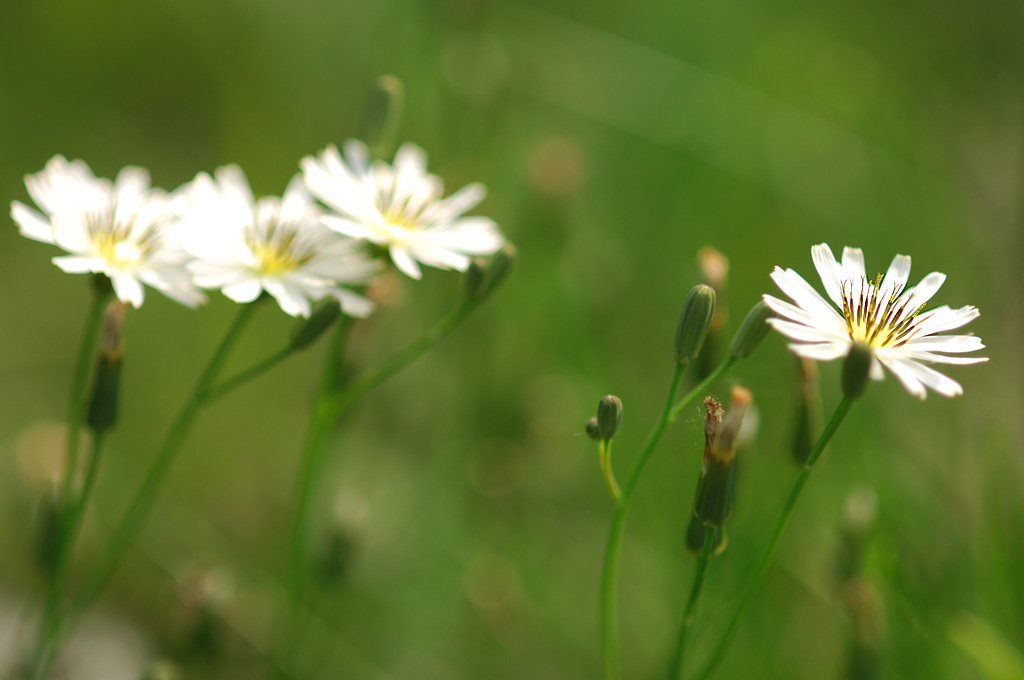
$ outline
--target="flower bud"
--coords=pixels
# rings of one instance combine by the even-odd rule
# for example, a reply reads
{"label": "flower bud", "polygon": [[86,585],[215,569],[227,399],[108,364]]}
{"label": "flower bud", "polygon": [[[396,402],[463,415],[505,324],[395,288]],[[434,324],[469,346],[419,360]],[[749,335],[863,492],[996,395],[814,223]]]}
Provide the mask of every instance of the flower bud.
{"label": "flower bud", "polygon": [[94,432],[102,432],[113,426],[116,421],[120,378],[123,354],[123,342],[122,331],[128,306],[116,300],[107,307],[103,317],[101,334],[92,393],[86,415],[86,423]]}
{"label": "flower bud", "polygon": [[843,364],[841,382],[843,395],[850,399],[858,399],[864,392],[868,382],[871,363],[873,359],[870,346],[862,341],[858,341],[853,346]]}
{"label": "flower bud", "polygon": [[368,95],[364,105],[360,127],[360,137],[375,155],[382,155],[392,145],[401,114],[403,98],[403,87],[401,81],[393,75],[385,75],[378,78]]}
{"label": "flower bud", "polygon": [[709,286],[701,284],[693,287],[687,297],[678,323],[675,345],[675,357],[678,363],[687,363],[697,356],[708,332],[715,308],[715,291]]}
{"label": "flower bud", "polygon": [[589,419],[586,423],[585,430],[588,437],[595,442],[600,442],[601,438],[599,429],[598,418],[595,416]]}
{"label": "flower bud", "polygon": [[322,301],[308,318],[299,320],[292,331],[289,341],[289,348],[294,351],[302,350],[314,342],[337,321],[341,314],[341,309],[338,300],[332,298]]}
{"label": "flower bud", "polygon": [[699,483],[694,506],[694,515],[706,526],[720,527],[731,514],[733,509],[736,468],[735,451],[737,436],[745,414],[753,401],[751,393],[745,388],[737,386],[733,388],[730,409],[726,414],[719,431],[710,448],[710,456],[706,452],[704,471]]}
{"label": "flower bud", "polygon": [[817,364],[813,360],[798,358],[797,363],[798,396],[795,422],[791,444],[791,452],[795,460],[801,465],[805,463],[813,448],[821,429],[821,410]]}
{"label": "flower bud", "polygon": [[465,291],[467,298],[477,303],[481,302],[498,289],[513,268],[518,256],[515,246],[507,242],[503,247],[492,256],[489,261],[482,258],[473,258],[464,278]]}
{"label": "flower bud", "polygon": [[765,322],[774,315],[763,300],[757,302],[748,313],[733,340],[731,346],[732,355],[737,359],[743,359],[750,356],[767,334],[770,326]]}
{"label": "flower bud", "polygon": [[607,395],[601,399],[599,403],[597,419],[598,423],[598,431],[601,439],[610,440],[614,438],[620,428],[623,411],[623,405],[621,401],[617,396],[611,395]]}

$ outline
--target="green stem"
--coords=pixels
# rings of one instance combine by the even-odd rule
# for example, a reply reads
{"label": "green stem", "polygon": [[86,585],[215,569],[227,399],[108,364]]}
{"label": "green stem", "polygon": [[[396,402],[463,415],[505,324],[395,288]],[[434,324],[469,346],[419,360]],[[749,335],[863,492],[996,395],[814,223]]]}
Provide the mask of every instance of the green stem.
{"label": "green stem", "polygon": [[202,397],[202,401],[210,402],[215,400],[280,363],[292,355],[295,350],[289,346],[283,348],[276,353],[214,386],[206,390]]}
{"label": "green stem", "polygon": [[705,680],[710,677],[723,658],[742,615],[763,577],[766,569],[773,557],[778,544],[802,490],[816,463],[853,403],[850,398],[844,397],[837,407],[830,421],[815,445],[791,490],[768,543],[748,582],[737,607],[711,657],[701,673],[697,676],[698,680]]}
{"label": "green stem", "polygon": [[296,629],[307,587],[306,559],[308,540],[308,531],[315,481],[321,477],[323,440],[332,424],[362,396],[409,364],[436,344],[455,328],[476,305],[471,301],[465,301],[427,331],[419,340],[397,354],[381,366],[347,383],[341,389],[334,380],[340,368],[340,353],[332,353],[327,360],[339,363],[332,369],[330,364],[325,371],[302,454],[301,466],[296,488],[295,503],[290,530],[286,581],[289,601],[288,623],[283,634],[284,647],[278,653],[290,654],[297,633]]}
{"label": "green stem", "polygon": [[77,356],[70,395],[67,431],[65,468],[59,498],[61,516],[72,504],[72,492],[78,456],[79,434],[84,414],[84,408],[89,376],[97,346],[99,332],[109,292],[94,285],[95,291]]}
{"label": "green stem", "polygon": [[[324,442],[334,420],[326,407],[337,386],[346,346],[348,325],[344,316],[336,326],[328,352],[310,422],[304,442],[294,496],[292,518],[290,525],[286,569],[286,590],[288,598],[287,622],[282,634],[282,646],[278,653],[280,658],[287,662],[295,647],[301,615],[308,590],[308,571],[306,562],[309,538],[308,527],[314,494],[315,481],[319,478],[323,463],[323,455],[326,449]],[[276,670],[278,677],[285,677],[284,664],[278,663]]]}
{"label": "green stem", "polygon": [[632,494],[638,480],[651,454],[670,423],[717,379],[735,363],[735,357],[730,356],[681,400],[674,404],[680,381],[687,365],[677,364],[663,411],[641,448],[630,470],[619,501],[615,507],[605,555],[602,582],[601,609],[601,633],[605,680],[615,680],[620,677],[619,654],[617,635],[617,606],[616,589],[620,549]]}
{"label": "green stem", "polygon": [[39,634],[27,676],[33,680],[40,680],[45,677],[51,663],[55,647],[52,643],[52,634],[57,623],[56,614],[67,584],[68,571],[83,513],[93,490],[98,473],[104,442],[103,433],[95,432],[93,438],[93,446],[81,493],[76,501],[67,508],[61,524],[59,543],[56,552],[40,624]]}
{"label": "green stem", "polygon": [[208,391],[257,305],[252,303],[243,305],[233,324],[225,335],[176,418],[134,498],[116,530],[104,555],[75,600],[76,609],[80,610],[88,607],[103,590],[119,565],[121,560],[142,526],[159,489],[181,444],[188,432]]}
{"label": "green stem", "polygon": [[705,573],[713,548],[716,528],[708,526],[702,551],[699,555],[691,591],[678,636],[675,654],[669,675],[669,680],[681,680],[684,676],[686,642],[689,634],[695,624],[696,607],[702,588]]}

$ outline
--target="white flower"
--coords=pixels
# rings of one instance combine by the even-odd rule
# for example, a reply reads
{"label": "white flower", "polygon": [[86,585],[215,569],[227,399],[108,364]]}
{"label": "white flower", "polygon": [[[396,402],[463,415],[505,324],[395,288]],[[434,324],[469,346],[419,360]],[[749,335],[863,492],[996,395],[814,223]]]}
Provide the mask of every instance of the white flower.
{"label": "white flower", "polygon": [[192,283],[185,266],[189,257],[180,247],[174,226],[170,198],[162,190],[150,187],[150,176],[144,168],[126,167],[120,171],[115,181],[96,177],[82,160],[68,161],[62,156],[54,156],[40,173],[25,177],[28,192],[45,215],[17,201],[12,202],[11,215],[23,236],[39,241],[57,245],[72,254],[53,258],[53,263],[68,273],[100,273],[110,278],[116,295],[123,302],[139,307],[144,299],[143,283],[151,286],[174,300],[193,307],[206,300]]}
{"label": "white flower", "polygon": [[424,151],[411,143],[404,144],[397,152],[392,166],[380,161],[370,163],[366,145],[350,139],[346,144],[344,160],[335,146],[329,146],[317,157],[305,157],[301,163],[307,186],[315,196],[339,214],[323,216],[324,223],[340,233],[387,247],[394,263],[402,272],[415,279],[421,278],[420,263],[444,269],[467,270],[472,255],[491,255],[503,245],[504,240],[496,224],[487,217],[462,215],[482,201],[487,191],[480,183],[469,184],[443,200],[443,180],[426,172],[427,159]]}
{"label": "white flower", "polygon": [[982,349],[984,345],[978,337],[971,335],[935,335],[963,326],[979,316],[977,308],[969,305],[956,310],[943,306],[924,312],[924,307],[945,281],[945,275],[938,272],[929,273],[914,287],[906,288],[911,266],[910,256],[896,255],[885,274],[872,281],[867,278],[862,251],[857,248],[844,247],[841,263],[837,262],[828,244],[812,246],[812,257],[832,306],[795,271],[776,267],[770,276],[795,305],[764,294],[765,303],[784,319],[769,319],[771,326],[795,342],[788,346],[796,355],[815,360],[826,361],[845,357],[855,342],[862,341],[870,345],[872,354],[871,377],[877,381],[883,378],[882,365],[891,371],[911,394],[924,400],[928,387],[947,397],[962,395],[962,388],[957,382],[929,367],[924,363],[969,364],[984,362],[988,358],[948,356]]}
{"label": "white flower", "polygon": [[292,180],[281,198],[271,196],[255,199],[245,176],[239,166],[231,165],[217,169],[214,178],[203,172],[181,190],[187,205],[183,210],[183,247],[196,258],[189,266],[197,285],[204,288],[217,288],[234,301],[244,303],[254,301],[264,290],[275,298],[284,312],[292,316],[310,316],[311,302],[329,295],[338,299],[347,315],[364,317],[374,309],[370,300],[340,286],[366,282],[378,269],[377,263],[366,258],[351,240],[340,236],[320,224],[320,212],[298,175]]}

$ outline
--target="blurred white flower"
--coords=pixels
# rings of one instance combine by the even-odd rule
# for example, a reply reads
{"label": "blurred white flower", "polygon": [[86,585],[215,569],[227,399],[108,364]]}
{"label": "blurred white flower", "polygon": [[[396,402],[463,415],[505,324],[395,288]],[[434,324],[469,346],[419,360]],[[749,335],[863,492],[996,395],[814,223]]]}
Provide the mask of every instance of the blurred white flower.
{"label": "blurred white flower", "polygon": [[364,317],[372,311],[374,305],[364,297],[346,289],[342,285],[364,283],[379,270],[378,263],[365,257],[354,241],[338,235],[321,224],[320,212],[299,176],[292,179],[282,198],[271,196],[255,199],[245,176],[237,165],[218,168],[214,177],[202,172],[180,191],[185,206],[182,210],[183,247],[196,258],[189,266],[196,284],[204,288],[217,288],[234,301],[244,303],[254,301],[264,290],[275,298],[284,312],[292,316],[309,317],[312,301],[329,296],[338,299],[344,312],[352,316]]}
{"label": "blurred white flower", "polygon": [[141,167],[124,167],[114,181],[96,177],[82,160],[69,161],[58,155],[49,161],[42,172],[26,176],[25,182],[29,193],[43,214],[17,201],[12,202],[11,215],[25,237],[61,247],[71,254],[52,258],[54,263],[67,273],[99,273],[110,277],[117,298],[138,308],[144,300],[144,283],[175,300],[193,307],[204,301],[204,296],[195,288],[184,266],[190,257],[180,248],[171,210],[171,200],[164,191],[151,187],[149,173]]}
{"label": "blurred white flower", "polygon": [[812,258],[833,307],[794,270],[776,267],[771,277],[796,306],[764,294],[765,303],[782,318],[767,321],[774,328],[794,341],[789,348],[800,357],[824,361],[845,357],[855,342],[862,341],[870,345],[872,354],[871,377],[878,381],[884,377],[882,365],[889,369],[912,395],[925,399],[927,387],[947,397],[962,395],[962,388],[957,382],[929,367],[924,363],[971,364],[986,362],[988,358],[948,356],[983,349],[981,339],[972,335],[935,335],[963,326],[979,316],[977,308],[969,305],[956,310],[943,306],[924,312],[924,307],[945,281],[945,275],[938,272],[929,273],[914,287],[906,288],[911,266],[911,258],[901,254],[894,258],[885,275],[871,281],[867,278],[862,250],[845,247],[840,264],[827,244],[812,246]]}
{"label": "blurred white flower", "polygon": [[469,184],[443,200],[443,180],[426,171],[427,161],[425,151],[408,142],[397,151],[393,165],[380,161],[370,162],[366,146],[361,142],[351,140],[346,143],[344,160],[335,146],[329,146],[315,158],[310,156],[303,159],[301,165],[307,186],[318,199],[338,213],[323,216],[324,224],[345,235],[366,240],[387,248],[394,263],[402,272],[415,279],[421,278],[420,263],[444,269],[465,271],[470,263],[470,256],[494,254],[503,244],[504,240],[496,224],[488,217],[463,215],[482,201],[486,193],[484,186],[478,183]]}

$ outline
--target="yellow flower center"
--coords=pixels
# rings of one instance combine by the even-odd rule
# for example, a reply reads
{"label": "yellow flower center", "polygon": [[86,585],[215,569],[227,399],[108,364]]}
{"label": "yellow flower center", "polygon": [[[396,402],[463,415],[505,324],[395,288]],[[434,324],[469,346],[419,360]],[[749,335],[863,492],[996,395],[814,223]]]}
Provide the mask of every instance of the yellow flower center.
{"label": "yellow flower center", "polygon": [[853,280],[842,281],[841,288],[844,318],[853,341],[863,341],[874,347],[894,347],[904,344],[917,323],[917,316],[925,307],[924,303],[918,307],[910,306],[914,297],[912,293],[904,299],[900,299],[901,287],[896,287],[887,293],[880,288],[881,275],[872,284],[863,279],[857,287]]}

